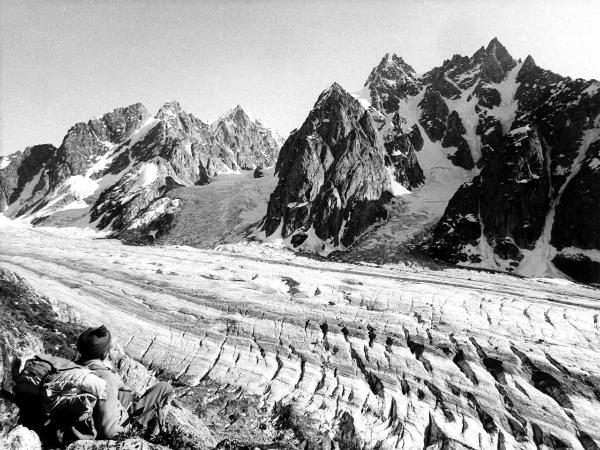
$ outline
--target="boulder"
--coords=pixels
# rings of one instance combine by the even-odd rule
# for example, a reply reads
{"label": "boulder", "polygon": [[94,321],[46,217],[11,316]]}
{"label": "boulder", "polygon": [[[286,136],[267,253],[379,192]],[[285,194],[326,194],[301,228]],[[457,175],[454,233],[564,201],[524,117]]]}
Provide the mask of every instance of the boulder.
{"label": "boulder", "polygon": [[0,431],[0,449],[7,450],[42,450],[43,448],[39,436],[33,431],[21,425],[19,425],[5,433]]}
{"label": "boulder", "polygon": [[264,177],[264,172],[262,167],[261,166],[257,166],[254,171],[253,174],[254,178],[260,178]]}

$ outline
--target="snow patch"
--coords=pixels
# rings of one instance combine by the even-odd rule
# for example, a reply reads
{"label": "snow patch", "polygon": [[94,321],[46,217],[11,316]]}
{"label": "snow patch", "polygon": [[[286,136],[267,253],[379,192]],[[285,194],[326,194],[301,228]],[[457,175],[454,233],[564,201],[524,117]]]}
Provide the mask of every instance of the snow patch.
{"label": "snow patch", "polygon": [[388,173],[391,186],[391,191],[394,196],[397,197],[409,194],[411,194],[411,192],[395,180],[393,167],[386,167]]}
{"label": "snow patch", "polygon": [[0,156],[0,170],[4,169],[5,168],[9,166],[12,161],[13,157],[12,155],[8,155],[6,156]]}
{"label": "snow patch", "polygon": [[590,169],[595,170],[599,167],[600,167],[600,159],[599,159],[596,157],[591,160],[589,164]]}
{"label": "snow patch", "polygon": [[529,125],[524,125],[526,126],[519,127],[512,130],[509,131],[511,132],[508,132],[508,135],[513,136],[520,134],[527,134],[531,129]]}
{"label": "snow patch", "polygon": [[98,182],[84,176],[79,175],[69,177],[65,182],[65,185],[68,189],[76,198],[80,199],[84,199],[92,195],[97,191],[98,187]]}
{"label": "snow patch", "polygon": [[488,110],[490,115],[499,120],[505,133],[510,129],[514,121],[519,102],[515,99],[515,95],[520,83],[516,81],[517,76],[524,62],[520,62],[508,73],[504,80],[499,83],[490,85],[499,92],[501,99],[500,105]]}
{"label": "snow patch", "polygon": [[364,86],[362,89],[356,92],[349,94],[352,96],[356,99],[358,100],[362,107],[368,110],[372,106],[371,101],[371,94],[370,89],[368,86]]}
{"label": "snow patch", "polygon": [[600,82],[596,82],[591,84],[587,88],[582,91],[582,94],[586,94],[591,97],[600,91]]}
{"label": "snow patch", "polygon": [[144,163],[138,172],[136,180],[131,187],[131,190],[134,191],[145,187],[153,183],[156,179],[158,175],[158,168],[155,164],[151,163]]}
{"label": "snow patch", "polygon": [[178,199],[172,199],[168,197],[164,197],[159,199],[151,205],[151,208],[143,214],[131,222],[131,224],[126,228],[131,229],[136,229],[145,226],[166,214],[171,214],[176,210],[180,208],[181,201]]}

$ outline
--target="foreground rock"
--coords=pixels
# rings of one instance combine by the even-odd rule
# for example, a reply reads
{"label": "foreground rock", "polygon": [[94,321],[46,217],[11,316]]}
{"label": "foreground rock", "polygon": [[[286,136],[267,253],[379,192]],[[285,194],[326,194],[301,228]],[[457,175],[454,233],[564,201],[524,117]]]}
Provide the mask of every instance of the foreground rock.
{"label": "foreground rock", "polygon": [[180,386],[179,400],[199,416],[221,445],[285,448],[426,448],[430,445],[451,448],[594,448],[599,445],[600,370],[597,290],[569,283],[560,284],[458,269],[397,271],[295,257],[261,246],[237,245],[218,252],[178,247],[126,247],[112,240],[93,240],[70,232],[66,241],[64,231],[45,229],[42,234],[20,229],[1,229],[1,264],[19,272],[34,286],[69,305],[89,320],[108,324],[128,354],[174,378]]}
{"label": "foreground rock", "polygon": [[[50,300],[37,292],[21,277],[12,272],[0,267],[0,307],[5,325],[0,332],[0,379],[2,387],[0,404],[0,449],[29,450],[42,449],[42,443],[36,432],[18,424],[19,410],[11,400],[13,393],[13,378],[23,362],[36,354],[50,353],[73,359],[76,355],[74,348],[78,332],[84,327],[72,322],[73,318],[64,306]],[[197,449],[214,448],[217,443],[211,432],[197,416],[183,408],[168,406],[162,411],[160,430],[155,434],[150,436],[151,440],[163,443],[173,448],[187,447]],[[142,365],[124,354],[123,349],[117,345],[111,351],[109,359],[135,396],[140,396],[158,380]],[[149,443],[140,438],[132,438],[121,441],[78,441],[68,446],[70,450],[99,449],[161,449],[166,447]]]}

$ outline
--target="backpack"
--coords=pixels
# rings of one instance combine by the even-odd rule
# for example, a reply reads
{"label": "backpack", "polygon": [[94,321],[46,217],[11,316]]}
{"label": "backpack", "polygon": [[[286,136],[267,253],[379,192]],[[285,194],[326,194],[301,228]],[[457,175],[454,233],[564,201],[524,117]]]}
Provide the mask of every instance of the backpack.
{"label": "backpack", "polygon": [[92,414],[97,400],[106,399],[106,382],[94,374],[88,369],[66,359],[49,355],[39,355],[26,361],[24,367],[16,378],[14,390],[17,395],[33,396],[39,399],[44,412],[50,423],[61,429],[75,428],[88,430],[83,434],[95,437],[96,433],[93,423]]}

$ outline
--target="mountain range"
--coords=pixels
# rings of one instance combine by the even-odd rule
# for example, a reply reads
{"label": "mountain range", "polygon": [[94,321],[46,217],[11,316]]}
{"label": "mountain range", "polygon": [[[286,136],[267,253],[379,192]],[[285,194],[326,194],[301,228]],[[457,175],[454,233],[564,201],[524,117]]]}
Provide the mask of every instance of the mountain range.
{"label": "mountain range", "polygon": [[176,209],[179,202],[164,196],[171,189],[182,186],[207,184],[211,178],[219,174],[232,173],[273,165],[277,159],[279,144],[273,134],[257,120],[253,120],[237,105],[210,125],[184,111],[176,101],[164,104],[153,117],[141,103],[117,109],[100,117],[76,124],[69,130],[58,149],[48,144],[31,147],[5,158],[0,170],[0,206],[4,208],[4,214],[11,218],[23,217],[35,224],[92,225],[100,229],[112,230],[117,235],[142,228],[148,223],[163,219]]}
{"label": "mountain range", "polygon": [[324,253],[350,246],[356,237],[390,213],[386,206],[396,190],[391,187],[395,182],[416,194],[438,183],[442,189],[454,189],[458,180],[466,180],[449,200],[441,217],[432,217],[435,223],[430,239],[423,243],[430,255],[446,262],[538,276],[564,274],[583,282],[600,281],[599,198],[596,192],[600,176],[600,82],[565,78],[537,66],[532,57],[516,61],[495,37],[486,47],[481,47],[471,57],[456,55],[421,76],[399,56],[387,54],[371,72],[362,90],[351,95],[335,84],[322,94],[300,130],[294,131],[283,146],[277,165],[280,182],[270,200],[263,228],[267,235],[277,234],[291,243]]}
{"label": "mountain range", "polygon": [[[402,236],[416,199],[420,199],[422,222],[418,230],[420,248],[433,258],[453,264],[512,272],[532,276],[567,276],[582,282],[600,282],[600,271],[600,82],[566,78],[537,66],[531,55],[517,61],[496,38],[470,56],[455,55],[421,75],[398,55],[386,54],[358,92],[347,91],[335,82],[320,95],[302,125],[290,134],[281,149],[273,133],[237,106],[211,125],[204,123],[173,102],[165,104],[154,117],[139,103],[72,126],[60,146],[38,145],[0,160],[0,206],[8,217],[24,217],[36,224],[89,225],[112,232],[114,236],[139,238],[152,242],[166,233],[182,205],[179,197],[168,194],[183,186],[205,185],[216,175],[275,165],[276,182],[255,235],[261,239],[281,242],[295,249],[327,255],[357,248],[387,220],[399,225],[388,232]],[[405,245],[402,239],[390,246]]]}

